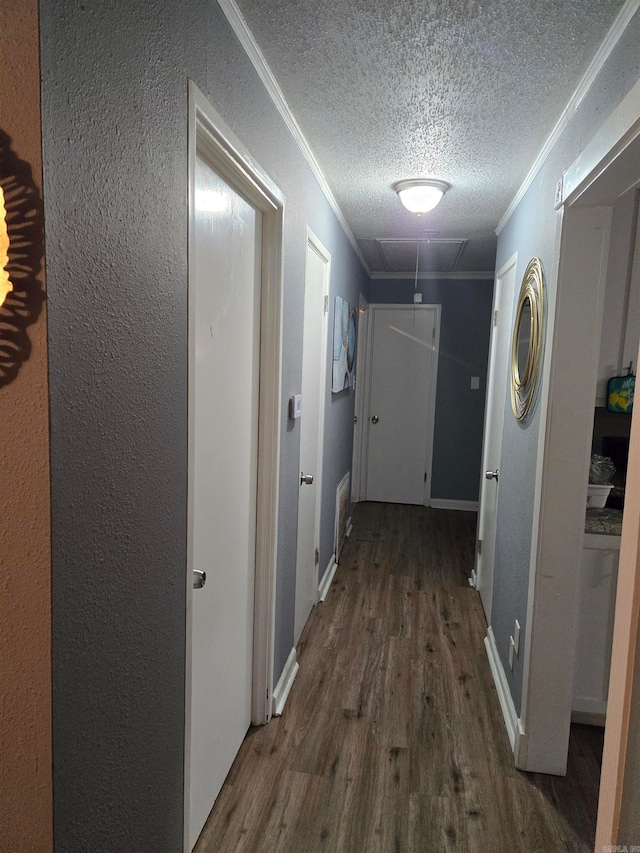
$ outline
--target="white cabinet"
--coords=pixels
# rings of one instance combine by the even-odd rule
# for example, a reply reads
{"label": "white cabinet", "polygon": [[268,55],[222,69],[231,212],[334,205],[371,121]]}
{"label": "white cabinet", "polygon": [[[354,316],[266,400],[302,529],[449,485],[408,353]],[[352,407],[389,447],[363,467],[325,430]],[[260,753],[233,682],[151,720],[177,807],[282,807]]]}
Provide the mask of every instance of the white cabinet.
{"label": "white cabinet", "polygon": [[574,677],[572,716],[573,721],[594,724],[603,724],[606,711],[614,618],[620,541],[619,536],[585,534],[578,588],[578,625]]}

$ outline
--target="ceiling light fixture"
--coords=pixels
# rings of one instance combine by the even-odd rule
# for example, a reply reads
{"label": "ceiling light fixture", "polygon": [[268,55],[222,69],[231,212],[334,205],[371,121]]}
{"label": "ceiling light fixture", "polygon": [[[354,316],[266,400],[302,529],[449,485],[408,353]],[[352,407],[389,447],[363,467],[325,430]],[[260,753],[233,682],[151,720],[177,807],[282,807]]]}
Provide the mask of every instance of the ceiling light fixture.
{"label": "ceiling light fixture", "polygon": [[447,182],[433,179],[409,179],[396,182],[393,186],[405,208],[413,213],[425,213],[436,207],[450,186]]}

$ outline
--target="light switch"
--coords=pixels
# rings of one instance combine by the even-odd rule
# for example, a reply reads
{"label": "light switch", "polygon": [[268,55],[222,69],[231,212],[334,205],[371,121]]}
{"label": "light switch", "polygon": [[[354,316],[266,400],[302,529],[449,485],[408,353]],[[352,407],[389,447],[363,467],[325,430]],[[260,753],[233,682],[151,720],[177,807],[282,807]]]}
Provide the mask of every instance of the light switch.
{"label": "light switch", "polygon": [[471,390],[479,390],[480,384],[480,377],[475,376],[471,376]]}

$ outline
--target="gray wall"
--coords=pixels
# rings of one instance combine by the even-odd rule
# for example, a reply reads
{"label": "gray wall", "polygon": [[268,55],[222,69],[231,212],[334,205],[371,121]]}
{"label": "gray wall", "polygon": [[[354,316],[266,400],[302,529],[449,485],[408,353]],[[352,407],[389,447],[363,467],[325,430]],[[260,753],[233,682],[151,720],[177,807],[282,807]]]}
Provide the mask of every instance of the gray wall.
{"label": "gray wall", "polygon": [[[432,498],[477,501],[479,496],[487,369],[492,310],[493,280],[443,280],[418,280],[418,290],[423,294],[423,303],[442,304],[439,360],[438,365],[432,483]],[[370,288],[371,303],[413,303],[414,281],[402,280],[372,279]],[[480,390],[470,390],[471,376],[480,376]]]}
{"label": "gray wall", "polygon": [[336,493],[337,485],[352,467],[355,392],[351,389],[334,394],[330,392],[331,384],[334,303],[334,295],[342,296],[353,306],[358,307],[360,291],[367,299],[369,295],[369,281],[350,246],[346,253],[344,241],[339,241],[336,233],[336,245],[338,252],[332,256],[332,288],[329,315],[329,339],[328,343],[325,386],[328,390],[325,418],[322,509],[321,518],[319,570],[320,579],[324,574],[334,552]]}
{"label": "gray wall", "polygon": [[[276,629],[276,678],[293,644],[299,428],[286,421],[286,399],[300,389],[305,242],[307,222],[332,253],[332,291],[357,304],[357,292],[368,288],[367,278],[306,164],[214,0],[154,0],[102,3],[61,0],[41,3],[42,84],[50,365],[53,546],[53,700],[55,839],[59,851],[179,851],[182,843],[186,532],[187,372],[187,81],[190,76],[285,195],[284,328],[281,477]],[[353,394],[328,399],[322,558],[328,561],[336,483],[350,466]]]}
{"label": "gray wall", "polygon": [[[534,255],[542,259],[549,294],[552,298],[556,289],[557,231],[560,216],[554,210],[554,194],[557,181],[593,137],[596,131],[629,91],[640,75],[640,13],[637,13],[515,212],[499,236],[496,268],[500,269],[514,253],[518,252],[516,279],[518,287],[528,262]],[[520,714],[523,678],[522,655],[516,658],[513,673],[508,668],[509,637],[517,617],[522,628],[521,647],[525,641],[529,570],[534,509],[534,494],[540,425],[540,408],[536,408],[530,421],[523,426],[514,420],[507,393],[500,472],[501,476],[498,506],[492,620],[497,647],[509,682],[516,709]],[[545,356],[549,357],[550,341]]]}

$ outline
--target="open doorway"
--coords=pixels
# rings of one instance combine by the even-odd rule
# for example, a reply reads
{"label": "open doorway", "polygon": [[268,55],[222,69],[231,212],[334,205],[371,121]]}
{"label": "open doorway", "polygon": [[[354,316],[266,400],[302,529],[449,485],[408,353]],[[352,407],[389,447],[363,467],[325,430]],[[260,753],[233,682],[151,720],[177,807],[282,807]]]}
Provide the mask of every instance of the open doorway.
{"label": "open doorway", "polygon": [[[640,118],[636,91],[616,110],[607,124],[609,132],[600,132],[565,174],[559,200],[560,247],[556,302],[549,310],[553,355],[549,368],[544,455],[539,473],[540,507],[536,557],[531,579],[521,724],[526,734],[515,753],[518,767],[560,774],[565,772],[573,700],[574,668],[579,616],[578,594],[583,551],[585,514],[601,336],[609,262],[613,210],[617,201],[640,184]],[[636,471],[627,481],[611,662],[611,674],[606,711],[605,742],[596,847],[617,843],[626,787],[639,781],[629,776],[630,763],[626,761],[636,648],[639,592],[636,569],[640,499],[628,499],[640,490]]]}

